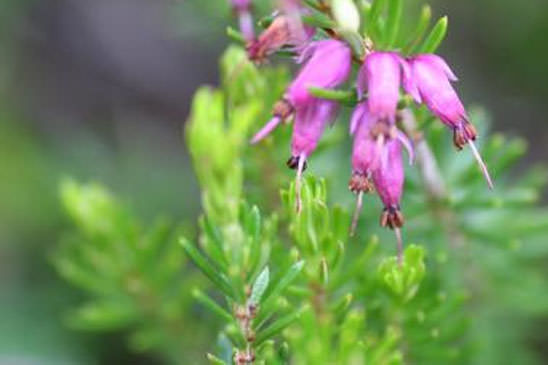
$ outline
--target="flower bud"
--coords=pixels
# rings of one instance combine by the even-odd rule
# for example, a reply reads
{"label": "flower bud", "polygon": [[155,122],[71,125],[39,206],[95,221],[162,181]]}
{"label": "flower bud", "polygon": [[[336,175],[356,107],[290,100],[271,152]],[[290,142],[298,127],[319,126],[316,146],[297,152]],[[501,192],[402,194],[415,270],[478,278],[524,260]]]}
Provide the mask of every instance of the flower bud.
{"label": "flower bud", "polygon": [[360,24],[360,16],[357,8],[353,1],[354,0],[332,0],[332,13],[335,19],[341,30],[347,31],[358,32]]}

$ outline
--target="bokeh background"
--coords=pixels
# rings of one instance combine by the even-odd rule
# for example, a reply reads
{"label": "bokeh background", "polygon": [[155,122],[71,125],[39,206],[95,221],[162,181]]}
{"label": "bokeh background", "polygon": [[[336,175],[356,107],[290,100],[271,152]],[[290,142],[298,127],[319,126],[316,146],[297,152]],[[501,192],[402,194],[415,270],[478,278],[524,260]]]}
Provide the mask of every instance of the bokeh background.
{"label": "bokeh background", "polygon": [[[63,176],[71,176],[84,181],[100,181],[117,193],[145,220],[160,215],[174,216],[178,220],[192,221],[199,211],[198,192],[182,137],[182,130],[193,92],[199,84],[217,82],[217,59],[228,42],[223,30],[232,19],[224,0],[1,0],[0,5],[0,364],[38,364],[157,363],[155,358],[127,353],[123,333],[92,334],[71,331],[63,323],[63,314],[82,295],[57,277],[48,259],[63,230],[69,225],[58,202],[58,183]],[[495,130],[523,136],[529,141],[530,151],[525,163],[532,164],[547,160],[548,124],[546,101],[548,94],[548,39],[548,2],[544,0],[513,1],[509,0],[430,0],[436,16],[449,15],[450,31],[440,52],[450,60],[461,80],[459,87],[466,103],[483,104],[492,114]]]}

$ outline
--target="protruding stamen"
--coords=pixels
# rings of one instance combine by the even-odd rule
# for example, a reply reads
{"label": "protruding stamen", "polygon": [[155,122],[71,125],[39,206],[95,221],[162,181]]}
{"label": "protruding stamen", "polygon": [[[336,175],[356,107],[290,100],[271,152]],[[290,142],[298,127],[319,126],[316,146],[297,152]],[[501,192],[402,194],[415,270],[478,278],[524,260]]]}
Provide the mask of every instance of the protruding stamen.
{"label": "protruding stamen", "polygon": [[394,229],[397,241],[397,258],[400,269],[402,268],[403,260],[403,241],[401,232],[400,228],[396,227]]}
{"label": "protruding stamen", "polygon": [[296,192],[296,210],[298,214],[302,211],[301,185],[302,181],[302,172],[303,174],[306,158],[305,154],[301,154],[298,158],[298,164],[297,171],[295,188]]}
{"label": "protruding stamen", "polygon": [[385,144],[385,138],[384,134],[379,134],[376,139],[376,154],[373,165],[373,168],[377,168],[377,166],[386,164],[385,163],[387,158],[386,153],[382,153],[385,152],[383,148]]}
{"label": "protruding stamen", "polygon": [[351,224],[350,235],[351,237],[355,235],[355,233],[357,226],[362,206],[363,200],[363,191],[359,191],[357,197],[356,205]]}
{"label": "protruding stamen", "polygon": [[475,141],[469,140],[468,143],[472,151],[472,152],[480,167],[488,185],[491,190],[495,187],[494,186],[490,175],[488,169],[479,152],[474,142]]}
{"label": "protruding stamen", "polygon": [[396,133],[397,139],[400,141],[407,151],[409,159],[409,165],[413,165],[415,158],[414,147],[412,142],[402,131],[398,130]]}
{"label": "protruding stamen", "polygon": [[380,222],[381,227],[389,227],[390,229],[401,228],[404,224],[404,217],[400,210],[398,206],[392,206],[384,209],[381,215]]}
{"label": "protruding stamen", "polygon": [[265,124],[261,130],[254,135],[250,142],[251,144],[255,144],[262,140],[263,139],[269,134],[281,123],[282,119],[278,116],[274,116],[270,121]]}

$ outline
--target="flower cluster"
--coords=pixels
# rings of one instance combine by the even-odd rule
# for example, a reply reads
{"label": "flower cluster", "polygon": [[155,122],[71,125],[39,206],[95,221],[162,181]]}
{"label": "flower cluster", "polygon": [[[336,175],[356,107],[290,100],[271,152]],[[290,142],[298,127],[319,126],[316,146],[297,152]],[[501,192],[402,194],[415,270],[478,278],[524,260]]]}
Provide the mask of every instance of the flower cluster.
{"label": "flower cluster", "polygon": [[358,64],[355,86],[357,102],[350,121],[350,133],[353,137],[352,172],[348,188],[357,195],[357,204],[351,228],[351,234],[355,229],[361,208],[363,194],[376,191],[384,206],[380,221],[382,226],[389,227],[396,232],[400,256],[402,243],[400,229],[404,223],[401,205],[405,173],[402,152],[405,148],[411,164],[414,158],[413,143],[399,127],[400,114],[398,108],[402,95],[407,94],[418,104],[423,104],[453,132],[454,145],[459,149],[469,144],[491,188],[492,183],[485,165],[474,144],[477,134],[452,84],[457,78],[443,59],[435,54],[420,54],[406,57],[397,52],[377,50],[365,41],[363,45],[364,55],[357,55],[340,34],[328,28],[325,39],[314,39],[314,29],[301,24],[301,16],[306,10],[296,0],[283,0],[280,6],[280,12],[273,20],[270,25],[259,37],[248,42],[248,54],[250,59],[259,63],[283,47],[290,47],[296,55],[296,62],[303,66],[288,87],[282,99],[274,105],[272,118],[250,141],[255,144],[268,135],[281,123],[294,121],[290,157],[286,165],[297,171],[296,186],[297,211],[301,209],[300,189],[302,176],[308,158],[315,149],[327,125],[335,120],[339,107],[336,101],[319,98],[311,94],[311,88],[332,89],[344,84],[351,75],[353,64]]}

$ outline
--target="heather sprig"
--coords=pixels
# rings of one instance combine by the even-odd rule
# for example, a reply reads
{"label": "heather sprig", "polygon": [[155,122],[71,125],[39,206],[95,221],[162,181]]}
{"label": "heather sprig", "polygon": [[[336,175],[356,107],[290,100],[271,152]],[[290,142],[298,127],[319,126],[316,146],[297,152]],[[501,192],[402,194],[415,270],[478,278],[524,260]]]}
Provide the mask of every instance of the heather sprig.
{"label": "heather sprig", "polygon": [[[526,151],[524,141],[495,134],[488,137],[489,119],[481,107],[466,111],[451,83],[456,79],[445,62],[434,54],[448,30],[446,16],[430,26],[432,11],[425,5],[410,30],[404,28],[403,0],[273,1],[277,11],[260,12],[261,2],[244,8],[254,19],[252,40],[231,28],[229,33],[241,46],[230,46],[221,57],[219,87],[202,87],[195,93],[184,136],[200,188],[202,213],[195,228],[148,227],[102,187],[65,182],[62,191],[65,208],[77,227],[52,256],[58,273],[87,294],[87,301],[68,317],[73,326],[86,330],[126,329],[133,350],[154,352],[170,363],[255,364],[497,364],[535,358],[533,349],[525,345],[529,327],[548,312],[548,295],[543,291],[544,273],[537,264],[548,257],[548,211],[537,204],[548,177],[544,169],[531,169],[515,179],[510,169]],[[488,192],[471,155],[454,153],[446,128],[454,133],[453,141],[459,148],[476,143],[497,179],[497,189]],[[394,229],[399,241],[413,242],[393,253],[392,237],[378,226]],[[349,189],[358,195],[352,218],[352,200],[343,181],[350,171]],[[289,154],[288,166],[298,170],[295,181],[284,165]],[[292,80],[287,65],[293,63],[296,70]],[[268,61],[278,57],[288,61],[281,64]],[[174,197],[186,205],[188,196]]]}
{"label": "heather sprig", "polygon": [[[333,25],[319,28],[320,40],[312,40],[301,37],[297,62],[306,61],[289,86],[281,101],[274,105],[273,118],[252,138],[252,143],[257,143],[271,133],[281,122],[295,116],[294,135],[288,166],[297,170],[296,185],[296,206],[298,211],[302,210],[300,195],[301,178],[307,161],[317,145],[339,101],[333,99],[327,94],[315,94],[314,90],[333,90],[345,82],[351,74],[352,60],[358,69],[356,79],[349,84],[355,85],[357,110],[351,120],[351,132],[357,128],[360,133],[354,133],[354,147],[352,157],[352,176],[349,186],[350,190],[358,194],[356,213],[350,229],[354,232],[357,222],[357,215],[361,209],[363,192],[371,192],[371,179],[385,208],[381,216],[381,225],[395,229],[398,240],[398,253],[401,258],[401,249],[403,217],[400,206],[404,180],[401,151],[402,144],[407,148],[409,155],[413,156],[413,148],[409,137],[395,125],[399,116],[397,106],[406,102],[405,92],[419,104],[424,103],[430,111],[453,131],[455,145],[459,150],[468,143],[491,189],[493,184],[487,168],[475,144],[477,133],[451,83],[457,79],[444,59],[431,53],[440,42],[445,32],[446,22],[442,19],[418,49],[430,53],[404,54],[399,48],[399,24],[403,9],[403,1],[375,1],[370,7],[364,6],[367,27],[361,32],[359,11],[353,1],[335,0],[330,2],[317,1],[307,11],[299,1],[291,2],[293,23],[301,25],[303,14],[317,12],[333,20]],[[287,13],[287,2],[281,2],[281,14]],[[423,34],[422,30],[412,42],[418,45]],[[255,56],[252,52],[249,59],[254,60]],[[270,26],[263,34],[271,32]],[[284,43],[291,45],[287,38]],[[368,108],[364,112],[364,102]]]}

